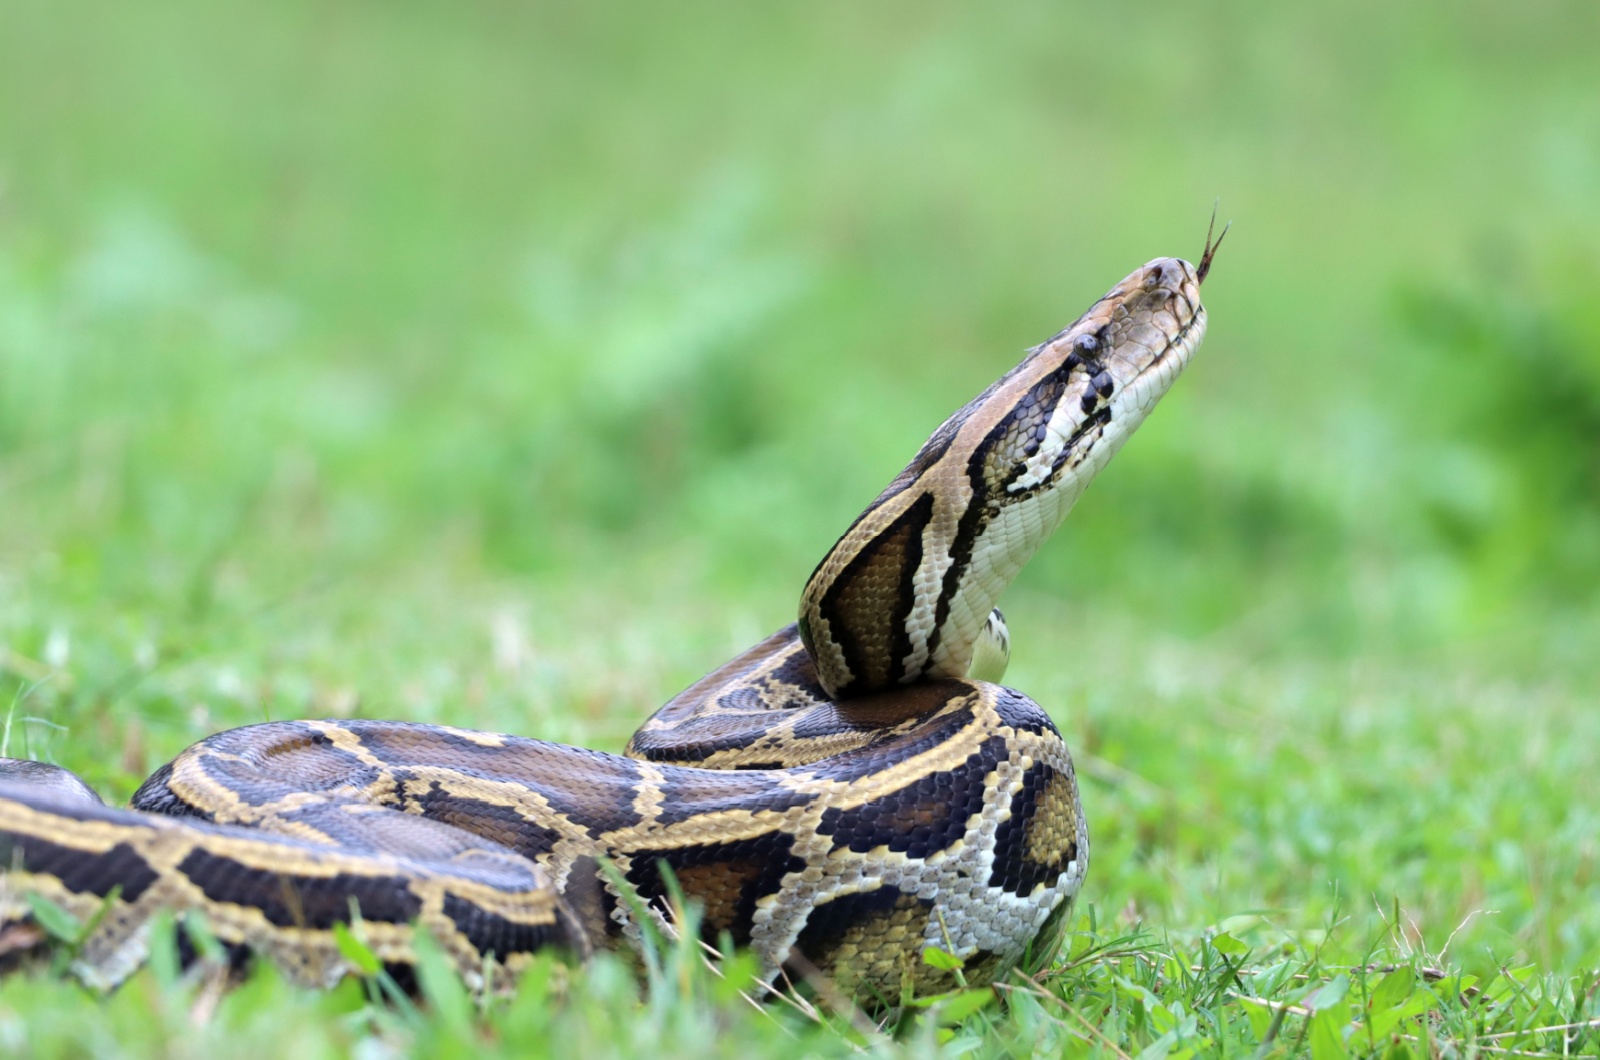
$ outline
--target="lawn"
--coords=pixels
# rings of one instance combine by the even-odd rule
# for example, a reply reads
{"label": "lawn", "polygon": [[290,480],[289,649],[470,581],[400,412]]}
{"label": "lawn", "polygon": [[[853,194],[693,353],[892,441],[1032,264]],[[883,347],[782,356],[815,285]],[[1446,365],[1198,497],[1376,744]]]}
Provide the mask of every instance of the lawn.
{"label": "lawn", "polygon": [[473,999],[436,974],[418,1005],[384,1002],[373,983],[300,994],[266,973],[229,995],[156,966],[104,1001],[48,974],[0,981],[0,1053],[23,1056],[802,1055],[879,1051],[1156,1057],[1600,1055],[1600,257],[1600,100],[1592,69],[1600,9],[1588,2],[1419,4],[795,5],[203,4],[12,0],[0,26],[0,753],[60,762],[116,801],[186,745],[223,727],[294,716],[393,717],[520,733],[613,751],[671,693],[792,617],[811,566],[943,418],[1148,258],[1198,255],[1214,199],[1235,226],[1206,286],[1211,335],[1185,376],[1005,598],[1015,654],[1006,679],[1049,709],[1075,753],[1094,840],[1091,870],[1064,950],[990,992],[960,992],[878,1027],[861,1014],[749,1003],[684,949],[663,943],[643,987],[617,963],[539,969],[512,998]]}

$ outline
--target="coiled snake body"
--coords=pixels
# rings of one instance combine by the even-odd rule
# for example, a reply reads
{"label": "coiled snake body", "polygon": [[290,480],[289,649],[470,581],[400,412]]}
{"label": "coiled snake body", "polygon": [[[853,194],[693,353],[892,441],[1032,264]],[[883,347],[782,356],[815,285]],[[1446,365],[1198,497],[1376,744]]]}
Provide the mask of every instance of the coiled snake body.
{"label": "coiled snake body", "polygon": [[1206,329],[1199,289],[1214,246],[1199,265],[1161,258],[1137,270],[942,425],[821,561],[803,592],[799,620],[697,682],[653,715],[619,756],[488,732],[383,721],[289,721],[239,728],[203,740],[146,780],[126,810],[108,809],[70,773],[35,763],[0,760],[0,962],[7,937],[43,946],[30,895],[50,901],[91,926],[73,955],[72,971],[93,986],[114,987],[145,959],[156,911],[198,918],[237,961],[264,954],[300,983],[328,984],[353,971],[334,929],[350,922],[374,955],[399,970],[414,961],[414,931],[428,931],[474,986],[515,973],[545,946],[584,953],[640,936],[640,915],[667,920],[665,864],[688,897],[702,905],[705,936],[752,949],[769,980],[787,969],[828,976],[847,994],[888,1000],[949,987],[949,974],[921,959],[931,945],[962,958],[967,983],[985,983],[1055,932],[1085,876],[1089,840],[1068,751],[1046,712],[1023,694],[969,675],[975,654],[1003,647],[1005,631],[993,609],[1002,591],[1185,366]]}

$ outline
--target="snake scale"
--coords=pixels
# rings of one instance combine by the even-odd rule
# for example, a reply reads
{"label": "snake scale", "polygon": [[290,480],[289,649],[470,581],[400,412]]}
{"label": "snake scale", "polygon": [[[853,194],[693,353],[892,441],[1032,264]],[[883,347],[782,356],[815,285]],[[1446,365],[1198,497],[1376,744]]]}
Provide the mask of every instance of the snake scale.
{"label": "snake scale", "polygon": [[1009,642],[995,603],[1005,588],[1187,364],[1206,330],[1200,290],[1215,249],[1209,238],[1199,266],[1168,257],[1142,266],[944,423],[822,559],[803,591],[799,619],[667,702],[635,735],[622,756],[507,735],[438,726],[367,720],[270,722],[219,733],[186,750],[142,784],[127,810],[108,808],[72,773],[40,763],[0,759],[0,965],[57,945],[36,921],[41,898],[87,925],[71,954],[71,972],[93,987],[114,988],[148,957],[152,924],[163,909],[218,941],[237,968],[266,957],[298,983],[326,986],[357,970],[341,950],[338,926],[350,927],[395,975],[415,964],[415,932],[427,931],[475,989],[514,976],[542,949],[628,948],[647,916],[672,931],[669,874],[701,909],[704,938],[750,949],[768,982],[782,975],[825,976],[847,995],[882,1001],[949,988],[952,974],[922,959],[933,945],[960,957],[968,984],[988,983],[1033,946],[1052,946],[1088,868],[1088,833],[1068,750],[1047,713],[1025,695],[996,683]]}

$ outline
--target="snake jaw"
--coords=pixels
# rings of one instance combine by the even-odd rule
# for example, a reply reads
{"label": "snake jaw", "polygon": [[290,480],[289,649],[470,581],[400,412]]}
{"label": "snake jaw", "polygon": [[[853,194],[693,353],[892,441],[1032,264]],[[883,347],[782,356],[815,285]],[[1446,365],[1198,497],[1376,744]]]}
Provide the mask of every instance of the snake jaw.
{"label": "snake jaw", "polygon": [[1125,293],[1114,308],[1107,338],[1105,364],[1115,383],[1111,403],[1111,423],[1121,423],[1121,434],[1131,433],[1172,385],[1204,337],[1207,319],[1200,295],[1198,268],[1183,259],[1167,258],[1152,260],[1120,286],[1131,287],[1136,276],[1140,286]]}

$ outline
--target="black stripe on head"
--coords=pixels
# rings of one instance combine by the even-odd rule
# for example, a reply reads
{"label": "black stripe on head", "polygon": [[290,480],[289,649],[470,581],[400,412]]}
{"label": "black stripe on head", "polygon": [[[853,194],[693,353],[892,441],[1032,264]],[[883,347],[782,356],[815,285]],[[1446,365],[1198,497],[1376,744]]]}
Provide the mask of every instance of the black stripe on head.
{"label": "black stripe on head", "polygon": [[1096,362],[1079,362],[1070,360],[1039,382],[989,436],[984,480],[990,495],[1006,503],[1013,503],[1050,488],[1059,472],[1077,450],[1088,433],[1103,428],[1111,419],[1109,407],[1095,408],[1099,397],[1092,388],[1085,391],[1084,400],[1093,402],[1083,408],[1084,419],[1066,440],[1061,451],[1053,460],[1050,475],[1026,489],[1014,491],[1010,488],[1027,470],[1027,460],[1035,454],[1047,433],[1048,425],[1061,401],[1065,398],[1071,367],[1083,363],[1085,375],[1104,376]]}
{"label": "black stripe on head", "polygon": [[964,762],[950,770],[927,774],[898,790],[848,810],[829,808],[821,817],[818,833],[833,837],[833,850],[846,848],[861,855],[880,847],[921,859],[943,850],[966,835],[970,821],[984,810],[986,777],[1007,753],[1005,738],[996,736],[988,740]]}
{"label": "black stripe on head", "polygon": [[1047,432],[1047,426],[1065,392],[1070,372],[1070,361],[1042,378],[1022,398],[1018,400],[990,433],[988,450],[990,458],[986,471],[986,482],[991,492],[1000,489],[1024,470],[1027,459],[1036,453]]}
{"label": "black stripe on head", "polygon": [[1012,799],[1009,818],[996,831],[993,865],[988,885],[1027,898],[1039,885],[1052,886],[1078,856],[1078,806],[1071,777],[1042,762],[1028,770]]}
{"label": "black stripe on head", "polygon": [[778,830],[757,837],[723,844],[696,845],[664,850],[639,850],[632,855],[632,866],[626,877],[647,903],[668,895],[658,865],[665,861],[688,898],[697,899],[703,907],[702,938],[714,944],[723,930],[729,932],[735,945],[749,945],[756,905],[762,898],[779,893],[786,874],[805,870],[806,861],[792,855],[793,837]]}
{"label": "black stripe on head", "polygon": [[1088,416],[1068,438],[1062,450],[1052,463],[1052,476],[1028,490],[1013,494],[1014,497],[1025,497],[1046,488],[1060,471],[1079,450],[1092,433],[1096,439],[1112,421],[1112,412],[1110,406],[1101,406]]}
{"label": "black stripe on head", "polygon": [[[997,393],[1011,385],[1013,379],[1027,370],[1033,361],[1082,322],[1081,318],[1046,342],[1027,350],[1022,360],[946,420],[934,433],[902,472],[878,498],[878,503],[902,491],[944,458],[959,432],[978,410],[989,404]],[[1047,376],[1047,380],[1058,376],[1064,382],[1072,368],[1083,362],[1069,354],[1062,364]],[[1046,385],[1042,382],[1034,388]]]}
{"label": "black stripe on head", "polygon": [[68,891],[105,898],[119,885],[122,902],[134,903],[152,885],[160,879],[159,875],[139,853],[126,843],[119,843],[100,853],[28,835],[0,834],[0,872],[13,869],[56,878]]}
{"label": "black stripe on head", "polygon": [[910,650],[910,637],[904,621],[915,601],[914,579],[923,557],[923,533],[932,516],[935,501],[931,493],[924,493],[858,551],[839,573],[818,602],[818,613],[828,621],[829,630],[852,674],[850,681],[836,690],[836,698],[866,694],[895,686],[905,674],[905,658]]}
{"label": "black stripe on head", "polygon": [[275,926],[323,929],[351,920],[351,898],[355,899],[364,920],[405,925],[418,917],[422,902],[408,887],[406,877],[398,876],[339,873],[327,876],[313,876],[265,870],[195,848],[181,862],[178,869],[211,901],[257,909]]}

